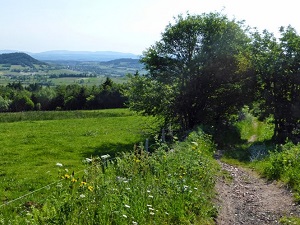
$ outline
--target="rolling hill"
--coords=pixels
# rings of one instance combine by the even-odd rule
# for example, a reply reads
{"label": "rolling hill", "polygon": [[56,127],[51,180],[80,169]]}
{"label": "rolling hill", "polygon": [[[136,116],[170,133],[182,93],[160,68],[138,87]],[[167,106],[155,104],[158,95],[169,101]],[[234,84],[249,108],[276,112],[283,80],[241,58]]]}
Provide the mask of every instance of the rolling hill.
{"label": "rolling hill", "polygon": [[0,54],[0,64],[18,65],[22,66],[35,67],[35,65],[48,65],[44,62],[42,62],[36,59],[25,53],[15,52],[17,53],[10,53]]}

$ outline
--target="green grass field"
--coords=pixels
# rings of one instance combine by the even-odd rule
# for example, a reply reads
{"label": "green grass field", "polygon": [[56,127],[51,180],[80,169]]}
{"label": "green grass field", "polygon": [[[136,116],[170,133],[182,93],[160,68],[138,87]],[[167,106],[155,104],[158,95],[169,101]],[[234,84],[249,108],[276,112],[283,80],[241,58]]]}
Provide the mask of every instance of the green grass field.
{"label": "green grass field", "polygon": [[58,168],[55,163],[60,163],[70,170],[79,171],[84,168],[82,161],[87,157],[102,155],[107,153],[113,155],[118,152],[123,151],[129,151],[133,149],[134,144],[146,139],[154,126],[153,123],[153,118],[148,118],[136,115],[125,109],[116,109],[116,110],[56,112],[43,112],[9,113],[0,114],[0,154],[1,158],[0,165],[0,175],[1,179],[0,188],[0,199],[2,203],[13,199],[57,180],[58,176]]}
{"label": "green grass field", "polygon": [[[219,168],[217,164],[212,157],[215,147],[210,136],[204,134],[200,129],[189,134],[185,142],[177,142],[170,146],[157,141],[155,151],[150,154],[139,145],[134,152],[122,154],[114,159],[99,157],[92,157],[82,173],[76,170],[74,175],[67,164],[60,166],[57,170],[59,176],[51,185],[36,193],[34,198],[30,196],[0,207],[0,224],[7,225],[30,224],[34,225],[43,224],[63,224],[67,225],[80,224],[146,224],[213,224],[217,211],[213,201],[215,194],[213,190],[216,174]],[[44,191],[44,198],[36,198],[41,195],[41,191]],[[119,139],[117,131],[115,141]]]}

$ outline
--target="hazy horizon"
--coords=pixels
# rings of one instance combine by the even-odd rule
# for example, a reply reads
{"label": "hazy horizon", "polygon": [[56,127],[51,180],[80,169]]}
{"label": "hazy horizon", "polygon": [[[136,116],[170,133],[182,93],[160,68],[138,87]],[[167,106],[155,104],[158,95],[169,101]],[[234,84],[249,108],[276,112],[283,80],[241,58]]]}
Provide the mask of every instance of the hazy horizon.
{"label": "hazy horizon", "polygon": [[1,27],[0,50],[13,50],[36,53],[54,50],[81,51],[111,51],[141,55],[143,51],[161,39],[161,34],[169,22],[174,22],[173,18],[180,14],[199,14],[213,12],[221,12],[230,18],[234,18],[239,21],[244,20],[246,25],[260,29],[265,29],[274,33],[278,32],[279,27],[291,25],[298,31],[300,30],[300,22],[297,17],[298,11],[294,1],[290,0],[276,2],[268,0],[263,1],[221,0],[212,1],[204,0],[180,0],[176,2],[169,0],[113,0],[109,1],[99,0],[91,0],[87,1],[79,0],[47,0],[43,1],[35,0],[29,0],[25,1],[15,0],[6,1],[0,0],[2,4],[0,10],[0,23]]}

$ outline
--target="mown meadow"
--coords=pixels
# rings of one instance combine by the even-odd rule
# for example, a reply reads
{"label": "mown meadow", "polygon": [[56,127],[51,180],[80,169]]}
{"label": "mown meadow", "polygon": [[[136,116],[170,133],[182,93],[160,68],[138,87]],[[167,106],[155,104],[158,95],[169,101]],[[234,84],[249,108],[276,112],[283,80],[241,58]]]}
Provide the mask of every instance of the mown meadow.
{"label": "mown meadow", "polygon": [[105,154],[109,154],[113,155],[120,151],[128,151],[133,149],[133,145],[145,140],[155,129],[155,122],[152,118],[139,116],[127,110],[121,109],[114,110],[88,111],[48,112],[36,112],[4,113],[0,115],[0,150],[1,159],[0,166],[0,174],[1,178],[0,189],[1,202],[7,202],[19,196],[57,180],[57,168],[56,163],[60,163],[72,170],[82,170],[84,167],[82,160],[88,157]]}
{"label": "mown meadow", "polygon": [[175,137],[173,146],[168,146],[157,138],[151,140],[154,151],[150,153],[144,150],[144,144],[137,144],[157,132],[156,119],[136,115],[125,109],[111,110],[71,112],[36,112],[9,114],[3,114],[1,125],[1,159],[1,174],[2,178],[1,189],[0,224],[191,224],[212,224],[217,211],[213,203],[215,176],[219,167],[213,159],[215,147],[210,137],[200,130],[190,133],[184,142],[178,142]]}

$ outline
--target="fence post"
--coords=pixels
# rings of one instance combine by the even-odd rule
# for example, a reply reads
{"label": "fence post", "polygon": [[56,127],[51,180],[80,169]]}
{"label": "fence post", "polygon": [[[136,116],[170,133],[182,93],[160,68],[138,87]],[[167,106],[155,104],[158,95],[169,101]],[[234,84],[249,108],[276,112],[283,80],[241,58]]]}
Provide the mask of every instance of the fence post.
{"label": "fence post", "polygon": [[147,138],[145,142],[145,151],[148,152],[149,152],[149,139]]}

